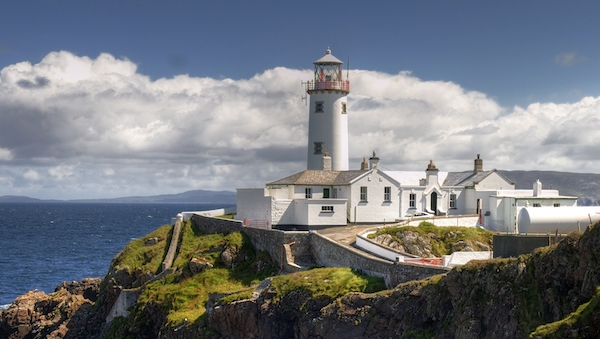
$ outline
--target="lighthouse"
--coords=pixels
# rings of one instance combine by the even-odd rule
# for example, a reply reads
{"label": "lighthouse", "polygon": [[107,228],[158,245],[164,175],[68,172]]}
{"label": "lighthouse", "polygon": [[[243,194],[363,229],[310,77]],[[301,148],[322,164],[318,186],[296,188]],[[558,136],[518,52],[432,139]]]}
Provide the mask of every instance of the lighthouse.
{"label": "lighthouse", "polygon": [[307,170],[318,170],[323,169],[323,157],[326,151],[331,158],[331,169],[338,171],[348,170],[348,129],[347,106],[347,96],[349,92],[349,81],[343,79],[343,62],[331,54],[329,47],[324,56],[314,62],[314,79],[306,82],[306,91],[310,97],[309,106],[308,158],[307,163]]}

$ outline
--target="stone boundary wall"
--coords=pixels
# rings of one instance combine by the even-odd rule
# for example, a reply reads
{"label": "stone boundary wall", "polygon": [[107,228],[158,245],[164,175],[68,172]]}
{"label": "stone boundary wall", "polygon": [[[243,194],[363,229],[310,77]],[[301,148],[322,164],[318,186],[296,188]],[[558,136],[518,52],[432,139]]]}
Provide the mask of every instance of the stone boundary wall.
{"label": "stone boundary wall", "polygon": [[401,283],[413,280],[419,280],[439,274],[449,272],[448,268],[406,263],[396,263],[371,256],[351,247],[340,244],[316,232],[286,231],[244,227],[242,221],[209,217],[200,215],[193,215],[191,219],[199,230],[208,233],[227,233],[240,231],[246,234],[257,250],[266,250],[282,269],[286,266],[284,244],[290,244],[290,248],[294,256],[312,256],[316,265],[330,267],[350,267],[361,271],[367,274],[384,278],[387,288],[392,288]]}
{"label": "stone boundary wall", "polygon": [[442,267],[404,263],[398,263],[365,255],[364,253],[351,247],[340,244],[320,234],[312,232],[311,235],[311,243],[317,262],[321,265],[331,267],[350,267],[362,271],[367,274],[382,277],[388,288],[392,288],[401,283],[416,280],[424,279],[438,274],[447,273],[450,269]]}
{"label": "stone boundary wall", "polygon": [[177,251],[180,234],[182,218],[180,213],[176,219],[173,229],[171,240],[168,251],[162,263],[162,272],[170,268],[171,268],[173,262]]}

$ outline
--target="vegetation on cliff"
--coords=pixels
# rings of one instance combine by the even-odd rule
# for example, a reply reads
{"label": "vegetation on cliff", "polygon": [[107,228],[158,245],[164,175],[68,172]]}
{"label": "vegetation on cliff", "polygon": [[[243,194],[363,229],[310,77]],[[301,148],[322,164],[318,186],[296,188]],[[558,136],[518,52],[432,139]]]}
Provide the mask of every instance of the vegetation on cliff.
{"label": "vegetation on cliff", "polygon": [[491,251],[493,234],[494,233],[480,228],[454,226],[446,227],[438,227],[429,222],[421,222],[418,227],[410,226],[390,227],[378,229],[375,233],[369,234],[369,238],[384,245],[398,250],[407,253],[423,257],[438,257],[450,254],[457,251]]}
{"label": "vegetation on cliff", "polygon": [[[428,279],[401,284],[392,290],[378,291],[383,285],[380,280],[364,276],[350,269],[320,268],[275,277],[277,269],[266,253],[255,250],[243,234],[204,234],[187,222],[182,229],[180,245],[174,272],[154,281],[145,281],[142,294],[127,318],[117,317],[104,337],[115,338],[345,338],[388,338],[392,337],[429,338],[600,338],[600,225],[592,226],[584,234],[572,233],[557,245],[542,248],[517,258],[476,261]],[[96,338],[116,297],[121,290],[142,283],[149,272],[159,272],[172,227],[166,226],[144,238],[134,241],[115,258],[113,268],[105,279],[104,287],[95,306],[92,300],[66,307],[73,294],[82,293],[68,286],[51,298],[59,306],[42,310],[40,305],[49,305],[41,295],[29,295],[30,302],[17,303],[24,309],[13,307],[0,314],[0,338],[42,338],[38,334],[59,331],[66,338]],[[49,322],[56,317],[61,323]]]}

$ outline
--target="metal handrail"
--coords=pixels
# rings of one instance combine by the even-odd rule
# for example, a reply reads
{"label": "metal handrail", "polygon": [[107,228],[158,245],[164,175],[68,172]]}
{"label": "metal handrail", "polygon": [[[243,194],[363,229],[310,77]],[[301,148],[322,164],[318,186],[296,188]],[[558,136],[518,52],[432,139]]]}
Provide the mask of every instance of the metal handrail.
{"label": "metal handrail", "polygon": [[326,80],[320,81],[312,80],[306,82],[306,91],[319,90],[339,90],[349,92],[350,88],[349,81],[330,80]]}

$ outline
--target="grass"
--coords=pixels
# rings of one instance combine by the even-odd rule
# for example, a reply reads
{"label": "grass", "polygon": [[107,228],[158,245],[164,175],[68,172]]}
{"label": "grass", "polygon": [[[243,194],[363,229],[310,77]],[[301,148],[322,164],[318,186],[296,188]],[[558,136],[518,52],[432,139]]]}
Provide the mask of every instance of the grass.
{"label": "grass", "polygon": [[[276,268],[267,253],[255,250],[246,236],[239,232],[227,234],[204,234],[200,232],[189,221],[182,225],[179,252],[173,266],[177,268],[177,272],[167,276],[162,279],[147,285],[139,299],[136,312],[140,315],[148,303],[158,304],[167,311],[167,324],[177,326],[183,323],[186,318],[190,324],[199,319],[205,312],[209,294],[214,293],[230,295],[241,293],[247,295],[252,293],[254,285],[276,272]],[[192,275],[188,267],[189,261],[194,257],[203,258],[212,264],[214,268],[208,268],[200,273]],[[236,247],[237,257],[232,268],[226,268],[220,258],[222,252],[227,248]],[[238,294],[237,297],[230,297],[231,301],[242,299],[242,294]]]}
{"label": "grass", "polygon": [[597,286],[595,294],[590,301],[579,306],[577,310],[565,318],[556,322],[551,323],[539,326],[536,330],[529,335],[530,338],[561,338],[566,331],[574,330],[588,326],[595,326],[594,321],[594,315],[600,313],[600,286]]}
{"label": "grass", "polygon": [[[477,241],[490,246],[492,245],[493,232],[488,231],[480,228],[454,226],[444,227],[440,227],[428,222],[421,222],[418,227],[411,226],[391,227],[380,229],[376,232],[369,235],[371,239],[383,234],[390,234],[400,245],[402,242],[397,235],[398,232],[409,231],[415,232],[431,239],[432,253],[436,256],[448,255],[452,253],[452,245],[460,241]],[[455,235],[451,236],[451,231]]]}
{"label": "grass", "polygon": [[386,289],[384,281],[380,278],[368,276],[349,268],[316,268],[310,270],[284,275],[273,277],[271,287],[277,292],[273,299],[276,303],[293,291],[304,291],[313,298],[328,297],[332,300],[350,292],[359,292],[372,293]]}
{"label": "grass", "polygon": [[[129,267],[132,272],[140,268],[144,272],[149,271],[153,273],[159,273],[161,268],[161,264],[166,254],[172,233],[173,225],[165,225],[142,238],[131,241],[113,260],[112,267]],[[159,241],[152,245],[147,246],[146,241],[151,238],[158,238]]]}

